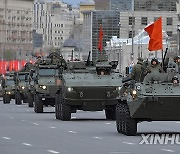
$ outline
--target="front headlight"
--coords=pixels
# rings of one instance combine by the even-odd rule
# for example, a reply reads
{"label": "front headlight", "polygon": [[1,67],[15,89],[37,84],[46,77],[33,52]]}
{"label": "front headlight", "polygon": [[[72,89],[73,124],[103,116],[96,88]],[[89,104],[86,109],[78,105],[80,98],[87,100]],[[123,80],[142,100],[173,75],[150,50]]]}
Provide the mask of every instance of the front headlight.
{"label": "front headlight", "polygon": [[11,92],[10,91],[6,91],[6,94],[11,94]]}
{"label": "front headlight", "polygon": [[69,87],[67,88],[68,92],[74,91],[73,90],[73,88],[71,87]]}
{"label": "front headlight", "polygon": [[133,95],[136,95],[137,93],[136,89],[135,91],[134,89],[132,92]]}
{"label": "front headlight", "polygon": [[20,86],[20,89],[24,90],[25,88],[25,86]]}
{"label": "front headlight", "polygon": [[116,90],[120,91],[122,87],[120,86],[115,88],[117,89]]}
{"label": "front headlight", "polygon": [[44,85],[40,85],[39,87],[44,90],[48,89],[46,88],[48,87]]}
{"label": "front headlight", "polygon": [[141,86],[139,84],[136,88],[137,90],[141,90]]}

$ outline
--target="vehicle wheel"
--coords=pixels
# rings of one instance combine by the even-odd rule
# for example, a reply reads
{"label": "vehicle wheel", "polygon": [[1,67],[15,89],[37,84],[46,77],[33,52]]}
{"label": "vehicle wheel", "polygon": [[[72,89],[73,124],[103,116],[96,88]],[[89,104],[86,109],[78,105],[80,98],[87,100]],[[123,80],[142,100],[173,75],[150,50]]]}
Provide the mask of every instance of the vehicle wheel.
{"label": "vehicle wheel", "polygon": [[43,103],[39,95],[37,94],[35,94],[34,107],[34,111],[37,113],[43,113]]}
{"label": "vehicle wheel", "polygon": [[28,105],[29,107],[33,107],[33,93],[32,95],[29,91],[28,96]]}
{"label": "vehicle wheel", "polygon": [[21,105],[22,103],[22,101],[21,94],[17,91],[15,95],[15,104],[17,105]]}
{"label": "vehicle wheel", "polygon": [[10,96],[6,95],[3,95],[3,103],[6,104],[10,104],[10,100],[11,100]]}
{"label": "vehicle wheel", "polygon": [[56,94],[55,103],[55,113],[56,119],[62,119],[59,117],[61,117],[60,113],[61,115],[60,106],[60,94]]}
{"label": "vehicle wheel", "polygon": [[120,133],[124,133],[122,132],[126,129],[124,129],[124,124],[122,116],[123,118],[123,104],[118,103],[116,107],[116,123],[117,131]]}
{"label": "vehicle wheel", "polygon": [[71,118],[71,106],[67,104],[66,103],[62,93],[60,93],[60,119],[63,121],[69,121]]}
{"label": "vehicle wheel", "polygon": [[108,120],[115,120],[116,116],[115,117],[116,113],[115,109],[105,109],[105,113],[107,121]]}
{"label": "vehicle wheel", "polygon": [[137,121],[134,119],[130,117],[130,112],[128,107],[127,104],[123,104],[119,103],[121,104],[117,104],[116,113],[117,113],[116,122],[118,132],[122,133],[128,136],[133,136],[137,134]]}

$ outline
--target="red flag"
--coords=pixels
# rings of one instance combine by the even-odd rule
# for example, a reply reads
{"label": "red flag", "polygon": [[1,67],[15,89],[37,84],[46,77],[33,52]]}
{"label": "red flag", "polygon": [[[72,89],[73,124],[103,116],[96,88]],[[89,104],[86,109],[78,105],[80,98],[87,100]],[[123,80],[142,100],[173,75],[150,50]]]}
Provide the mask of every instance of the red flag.
{"label": "red flag", "polygon": [[103,46],[103,34],[104,36],[102,29],[102,25],[100,24],[99,38],[98,44],[98,48],[101,53]]}
{"label": "red flag", "polygon": [[148,34],[150,38],[149,43],[148,49],[149,51],[153,51],[163,49],[162,40],[162,17],[159,18],[152,24],[145,28],[145,30]]}

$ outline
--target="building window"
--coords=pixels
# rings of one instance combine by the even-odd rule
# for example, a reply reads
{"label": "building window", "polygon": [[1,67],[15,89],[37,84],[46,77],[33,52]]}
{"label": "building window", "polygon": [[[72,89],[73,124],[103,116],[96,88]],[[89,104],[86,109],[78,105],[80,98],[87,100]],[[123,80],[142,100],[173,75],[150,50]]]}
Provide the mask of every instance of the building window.
{"label": "building window", "polygon": [[166,32],[169,37],[172,37],[172,31],[168,31]]}
{"label": "building window", "polygon": [[129,38],[132,38],[132,34],[133,35],[134,38],[135,35],[135,31],[133,31],[133,34],[131,30],[130,32],[129,30]]}
{"label": "building window", "polygon": [[129,17],[129,25],[135,25],[135,17]]}
{"label": "building window", "polygon": [[61,24],[61,27],[63,27],[63,24]]}
{"label": "building window", "polygon": [[173,18],[171,17],[167,17],[167,21],[166,24],[168,25],[172,25],[173,21]]}
{"label": "building window", "polygon": [[141,25],[147,25],[147,17],[142,17],[141,20]]}

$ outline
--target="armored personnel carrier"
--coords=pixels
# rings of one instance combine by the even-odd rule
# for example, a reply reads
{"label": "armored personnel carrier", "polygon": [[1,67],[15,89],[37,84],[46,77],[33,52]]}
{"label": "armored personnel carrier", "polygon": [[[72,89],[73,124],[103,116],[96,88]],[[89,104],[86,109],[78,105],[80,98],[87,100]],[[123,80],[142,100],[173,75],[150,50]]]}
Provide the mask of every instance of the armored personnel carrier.
{"label": "armored personnel carrier", "polygon": [[5,104],[9,104],[12,98],[13,100],[15,97],[15,88],[14,77],[14,73],[10,73],[12,74],[8,74],[5,76],[6,77],[2,79],[2,87],[3,99],[3,103]]}
{"label": "armored personnel carrier", "polygon": [[55,104],[55,96],[60,86],[56,85],[58,81],[59,75],[58,71],[59,71],[58,65],[39,65],[37,69],[35,70],[35,74],[37,74],[35,78],[34,79],[34,89],[35,87],[34,94],[34,111],[37,113],[42,113],[43,111],[43,106],[49,106],[47,105],[54,106]]}
{"label": "armored personnel carrier", "polygon": [[117,105],[116,110],[116,124],[118,132],[127,135],[136,135],[137,131],[137,123],[145,121],[173,121],[180,120],[180,114],[179,110],[180,106],[179,101],[180,103],[180,93],[179,76],[176,76],[175,67],[167,68],[167,73],[163,72],[163,73],[155,71],[152,72],[147,75],[142,83],[136,83],[132,81],[127,81],[121,90],[121,96]]}
{"label": "armored personnel carrier", "polygon": [[[60,77],[61,82],[60,83],[60,91],[57,92],[56,98],[55,113],[56,119],[61,119],[59,120],[67,121],[71,119],[71,113],[76,113],[77,110],[90,111],[100,111],[105,110],[107,120],[108,119],[115,119],[115,107],[117,103],[117,97],[121,88],[122,84],[121,79],[121,75],[113,70],[115,62],[113,65],[113,69],[109,62],[98,62],[95,64],[89,61],[86,62],[73,62],[68,64],[68,68]],[[87,65],[88,62],[88,67]]]}
{"label": "armored personnel carrier", "polygon": [[22,103],[23,100],[23,103],[27,103],[27,99],[28,83],[28,78],[29,72],[16,72],[14,76],[15,86],[15,104],[19,105],[23,104]]}

